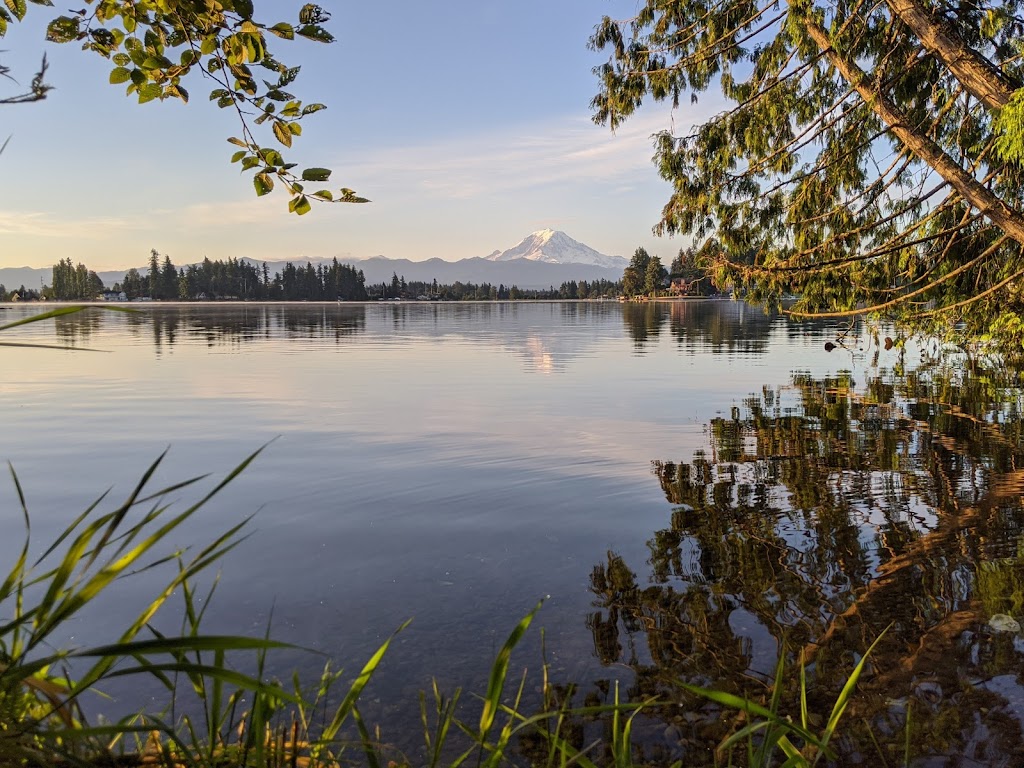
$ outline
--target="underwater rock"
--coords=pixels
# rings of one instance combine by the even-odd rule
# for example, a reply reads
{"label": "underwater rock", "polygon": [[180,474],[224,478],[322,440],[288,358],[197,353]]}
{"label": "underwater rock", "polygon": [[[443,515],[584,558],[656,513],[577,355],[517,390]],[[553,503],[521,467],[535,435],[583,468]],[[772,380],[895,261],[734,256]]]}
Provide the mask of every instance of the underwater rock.
{"label": "underwater rock", "polygon": [[1020,633],[1022,628],[1020,623],[1012,617],[1006,614],[995,614],[989,620],[988,625],[994,632],[999,632]]}

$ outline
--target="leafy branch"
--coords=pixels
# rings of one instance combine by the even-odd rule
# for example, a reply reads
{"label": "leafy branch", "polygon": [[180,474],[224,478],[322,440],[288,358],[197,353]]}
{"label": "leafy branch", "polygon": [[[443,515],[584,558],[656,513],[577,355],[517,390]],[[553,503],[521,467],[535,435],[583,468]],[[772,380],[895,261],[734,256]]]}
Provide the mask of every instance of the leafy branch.
{"label": "leafy branch", "polygon": [[[321,184],[330,181],[331,170],[317,166],[302,169],[282,156],[281,151],[257,140],[256,127],[266,124],[276,143],[287,151],[302,132],[302,119],[326,108],[323,103],[305,103],[286,90],[297,79],[300,69],[277,60],[268,47],[270,37],[290,41],[300,38],[326,44],[335,40],[324,26],[331,14],[312,2],[301,7],[296,24],[282,21],[271,24],[256,20],[253,0],[222,0],[216,4],[195,0],[86,0],[87,8],[56,17],[47,25],[47,40],[58,43],[80,42],[83,47],[113,62],[109,83],[125,86],[126,95],[135,96],[140,104],[173,98],[189,102],[189,93],[183,81],[196,72],[215,83],[208,96],[221,108],[234,107],[241,123],[242,135],[228,140],[241,149],[232,156],[232,163],[241,163],[243,171],[255,171],[253,185],[259,197],[275,189],[275,178],[290,195],[289,211],[302,215],[311,210],[311,201],[358,203],[369,202],[349,188],[306,190],[305,183]],[[22,20],[27,12],[26,0],[3,0],[0,6],[0,38],[5,34],[10,22]],[[0,103],[38,100],[46,95],[45,60],[29,94]],[[258,66],[270,72],[266,80],[253,70]],[[52,6],[51,0],[29,0],[37,5]]]}

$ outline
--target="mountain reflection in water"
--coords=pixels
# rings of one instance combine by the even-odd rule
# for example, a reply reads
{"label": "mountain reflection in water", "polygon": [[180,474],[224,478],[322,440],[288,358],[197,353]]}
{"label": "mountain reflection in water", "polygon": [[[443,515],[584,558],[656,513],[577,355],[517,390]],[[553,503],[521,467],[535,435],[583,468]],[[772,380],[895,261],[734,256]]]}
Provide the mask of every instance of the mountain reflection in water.
{"label": "mountain reflection in water", "polygon": [[686,765],[713,764],[709,749],[737,726],[738,719],[711,703],[681,693],[676,680],[767,700],[780,652],[787,663],[783,701],[798,718],[799,660],[808,664],[812,712],[827,714],[859,655],[884,632],[835,746],[848,763],[881,764],[874,737],[900,750],[883,758],[901,765],[907,708],[912,708],[912,754],[960,756],[964,764],[1020,765],[1024,759],[1022,740],[1024,645],[1019,634],[995,632],[987,623],[994,614],[1024,614],[1024,454],[1021,449],[1021,383],[1014,373],[924,366],[904,376],[875,375],[857,387],[847,374],[821,380],[795,373],[789,387],[765,389],[732,413],[709,422],[710,452],[698,452],[689,462],[653,461],[653,472],[673,509],[668,525],[649,540],[648,577],[636,575],[642,566],[611,552],[594,569],[590,584],[598,607],[588,620],[597,654],[605,664],[627,663],[637,673],[630,700],[657,696],[683,705],[664,708],[661,722],[648,723],[650,758],[686,758]]}

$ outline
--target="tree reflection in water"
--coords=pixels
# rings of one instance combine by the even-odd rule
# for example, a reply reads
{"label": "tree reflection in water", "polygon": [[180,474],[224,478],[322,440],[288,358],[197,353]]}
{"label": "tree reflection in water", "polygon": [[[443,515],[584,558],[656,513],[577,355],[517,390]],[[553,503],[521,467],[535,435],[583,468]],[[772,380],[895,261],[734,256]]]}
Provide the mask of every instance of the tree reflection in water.
{"label": "tree reflection in water", "polygon": [[605,665],[625,663],[635,671],[631,700],[655,696],[675,703],[660,709],[660,720],[647,722],[646,758],[655,760],[686,756],[685,764],[713,765],[713,747],[737,726],[736,715],[680,692],[678,680],[767,700],[776,660],[781,653],[787,664],[783,702],[797,716],[800,658],[808,665],[812,711],[825,717],[860,654],[888,627],[841,728],[842,764],[901,764],[907,708],[912,708],[911,749],[917,756],[961,756],[963,764],[1024,765],[1021,724],[1024,713],[1024,641],[1017,635],[994,632],[987,623],[995,613],[1024,614],[1024,453],[1020,418],[1024,396],[1018,376],[1005,370],[968,372],[935,364],[903,376],[876,374],[860,387],[847,375],[821,380],[795,374],[789,387],[765,391],[709,425],[710,450],[684,463],[653,461],[653,471],[673,509],[669,526],[649,539],[649,578],[646,582],[614,551],[594,569],[591,582],[598,610],[589,617],[596,653]]}

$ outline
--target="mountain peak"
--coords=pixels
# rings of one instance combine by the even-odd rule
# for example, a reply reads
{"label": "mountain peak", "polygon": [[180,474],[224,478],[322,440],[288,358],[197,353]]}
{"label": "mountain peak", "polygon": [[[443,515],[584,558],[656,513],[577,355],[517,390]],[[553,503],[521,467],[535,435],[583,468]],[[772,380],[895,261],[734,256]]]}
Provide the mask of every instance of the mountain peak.
{"label": "mountain peak", "polygon": [[492,261],[508,261],[520,259],[556,264],[582,264],[598,266],[607,268],[624,269],[628,262],[621,257],[605,255],[586,245],[575,240],[563,232],[546,228],[532,233],[514,247],[500,253],[496,252],[485,258]]}

